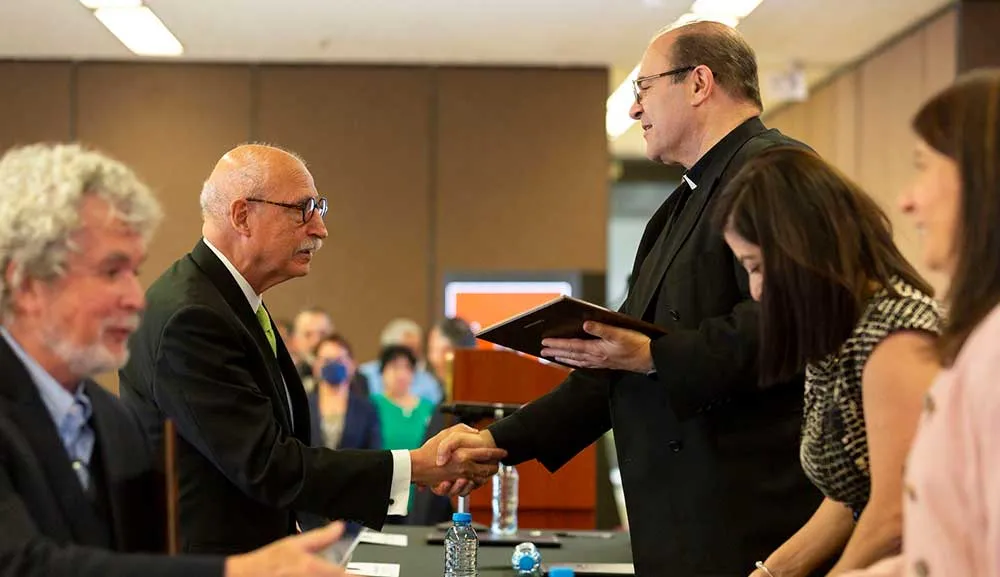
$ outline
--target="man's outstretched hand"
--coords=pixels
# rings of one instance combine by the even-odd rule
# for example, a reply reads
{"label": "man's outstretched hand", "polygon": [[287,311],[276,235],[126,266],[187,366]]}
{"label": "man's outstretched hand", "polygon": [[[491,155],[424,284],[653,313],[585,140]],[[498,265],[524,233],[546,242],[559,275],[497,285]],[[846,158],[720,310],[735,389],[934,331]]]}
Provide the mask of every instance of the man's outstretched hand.
{"label": "man's outstretched hand", "polygon": [[[439,466],[444,466],[456,459],[460,459],[465,451],[482,451],[489,450],[502,452],[500,459],[506,456],[506,452],[496,448],[495,442],[489,430],[480,431],[463,425],[446,430],[448,434],[437,446],[437,462]],[[449,479],[431,486],[434,493],[439,495],[458,496],[464,496],[486,482],[476,483],[468,478],[460,478],[456,480]],[[491,475],[496,472],[496,468]]]}
{"label": "man's outstretched hand", "polygon": [[[478,436],[479,431],[466,425],[458,424],[442,431],[426,442],[421,448],[411,451],[411,477],[413,482],[419,485],[434,488],[446,484],[450,488],[452,482],[458,481],[462,487],[469,487],[467,492],[484,484],[497,472],[500,459],[506,456],[506,451],[496,448],[495,444],[464,444],[458,441],[449,441],[453,437],[460,440],[464,436]],[[448,445],[441,446],[447,441]]]}

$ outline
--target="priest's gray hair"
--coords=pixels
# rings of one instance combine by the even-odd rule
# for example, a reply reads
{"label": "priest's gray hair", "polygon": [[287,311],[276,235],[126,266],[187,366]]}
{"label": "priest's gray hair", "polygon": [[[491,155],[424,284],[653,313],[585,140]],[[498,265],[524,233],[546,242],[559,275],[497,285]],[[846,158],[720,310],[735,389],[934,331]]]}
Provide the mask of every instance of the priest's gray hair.
{"label": "priest's gray hair", "polygon": [[85,197],[93,195],[106,201],[110,206],[113,214],[148,241],[162,217],[160,205],[148,187],[142,183],[132,170],[120,162],[76,144],[35,144],[9,150],[0,160],[0,314],[6,317],[10,311],[12,290],[26,279],[53,280],[63,276],[68,254],[76,249],[71,236],[80,228],[80,207]]}

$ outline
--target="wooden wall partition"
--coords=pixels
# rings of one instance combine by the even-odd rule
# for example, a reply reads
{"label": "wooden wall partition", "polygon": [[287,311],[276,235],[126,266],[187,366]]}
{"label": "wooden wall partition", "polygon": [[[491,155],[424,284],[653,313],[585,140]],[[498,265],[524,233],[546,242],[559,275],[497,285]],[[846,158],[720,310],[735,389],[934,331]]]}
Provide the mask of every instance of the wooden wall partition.
{"label": "wooden wall partition", "polygon": [[562,269],[605,270],[606,261],[607,195],[606,188],[608,157],[603,115],[592,104],[607,98],[607,76],[597,70],[564,70],[557,74],[537,69],[513,69],[495,72],[481,69],[449,68],[438,71],[436,175],[434,204],[437,235],[434,256],[437,284],[434,294],[442,294],[441,277],[444,270],[521,271]]}
{"label": "wooden wall partition", "polygon": [[810,144],[825,158],[855,180],[878,201],[893,223],[896,241],[903,253],[940,291],[945,285],[943,278],[924,269],[920,257],[920,246],[911,222],[899,211],[897,197],[913,176],[912,166],[914,139],[910,126],[913,115],[927,98],[954,80],[956,73],[957,13],[952,7],[898,38],[865,60],[844,71],[813,91],[808,101],[783,107],[764,117],[766,123]]}
{"label": "wooden wall partition", "polygon": [[431,320],[427,306],[430,288],[427,252],[433,232],[429,223],[430,201],[429,160],[431,145],[431,72],[425,69],[267,66],[260,68],[254,122],[256,139],[289,147],[307,159],[321,195],[329,198],[330,210],[325,221],[330,234],[323,249],[317,253],[309,276],[277,286],[270,294],[271,305],[286,315],[306,304],[322,305],[330,311],[338,328],[344,331],[366,357],[374,354],[383,323],[396,316],[407,316],[424,325]]}
{"label": "wooden wall partition", "polygon": [[73,92],[73,67],[67,63],[44,63],[0,62],[0,133],[0,150],[41,141],[62,141],[72,138]]}

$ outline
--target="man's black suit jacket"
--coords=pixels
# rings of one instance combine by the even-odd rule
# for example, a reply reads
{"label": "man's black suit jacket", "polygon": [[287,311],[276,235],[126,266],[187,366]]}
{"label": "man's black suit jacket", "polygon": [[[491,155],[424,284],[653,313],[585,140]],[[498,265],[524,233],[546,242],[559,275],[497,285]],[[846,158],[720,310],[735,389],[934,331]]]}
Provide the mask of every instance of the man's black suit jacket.
{"label": "man's black suit jacket", "polygon": [[[177,460],[180,489],[181,548],[188,552],[236,553],[255,549],[294,532],[298,510],[311,526],[313,515],[358,521],[379,529],[386,519],[393,468],[392,457],[388,451],[336,451],[310,446],[311,427],[307,398],[295,366],[279,337],[276,358],[246,297],[224,264],[202,240],[190,253],[173,263],[147,291],[147,308],[142,324],[130,341],[131,359],[120,372],[121,399],[133,408],[155,444],[160,447],[163,419],[172,418],[178,430]],[[295,426],[289,417],[288,397]]]}
{"label": "man's black suit jacket", "polygon": [[[621,310],[669,329],[669,334],[651,344],[656,373],[650,376],[618,371],[574,371],[559,387],[490,428],[498,446],[508,451],[511,464],[534,458],[554,471],[613,427],[624,490],[637,573],[643,577],[744,576],[806,521],[820,503],[821,495],[805,478],[798,459],[803,380],[761,388],[758,381],[758,306],[749,297],[748,278],[710,220],[715,198],[748,158],[774,145],[804,146],[751,118],[732,131],[687,172],[697,188],[671,195],[651,218],[638,248],[628,297]],[[676,218],[670,216],[689,191],[689,198]]]}
{"label": "man's black suit jacket", "polygon": [[165,550],[165,509],[163,476],[155,472],[142,430],[134,418],[115,398],[91,381],[83,385],[92,405],[91,425],[95,433],[95,451],[90,466],[95,498],[85,495],[54,424],[29,373],[4,340],[0,338],[0,576],[21,577],[75,576],[80,577],[129,577],[138,575],[154,577],[220,577],[223,573],[223,558],[153,556]]}

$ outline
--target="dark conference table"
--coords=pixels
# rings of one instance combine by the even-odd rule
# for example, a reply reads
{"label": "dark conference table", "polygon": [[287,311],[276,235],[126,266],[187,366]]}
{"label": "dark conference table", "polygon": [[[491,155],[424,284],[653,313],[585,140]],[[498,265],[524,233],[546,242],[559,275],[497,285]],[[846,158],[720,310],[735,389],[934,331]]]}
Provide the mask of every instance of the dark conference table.
{"label": "dark conference table", "polygon": [[[351,558],[353,562],[400,563],[400,577],[432,577],[443,574],[444,564],[444,545],[428,545],[426,537],[434,528],[393,525],[386,525],[383,532],[409,535],[408,547],[398,547],[360,543]],[[543,564],[576,563],[632,563],[629,535],[623,532],[613,532],[611,538],[572,536],[560,536],[561,548],[539,548]],[[509,577],[516,575],[510,565],[514,546],[479,546],[479,577]],[[605,532],[592,532],[598,534]]]}

